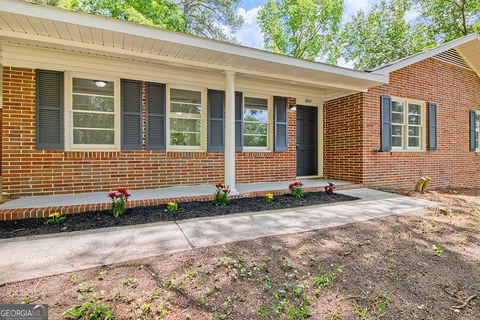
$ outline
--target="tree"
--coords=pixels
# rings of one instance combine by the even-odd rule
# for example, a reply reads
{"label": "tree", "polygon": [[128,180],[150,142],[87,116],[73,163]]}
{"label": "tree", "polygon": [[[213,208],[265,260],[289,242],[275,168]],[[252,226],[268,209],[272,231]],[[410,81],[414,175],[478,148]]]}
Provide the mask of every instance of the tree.
{"label": "tree", "polygon": [[179,8],[183,15],[184,19],[184,24],[183,28],[189,33],[219,40],[235,42],[234,36],[229,35],[236,31],[243,23],[243,19],[235,14],[241,1],[237,0],[178,0]]}
{"label": "tree", "polygon": [[342,55],[347,62],[354,62],[355,69],[367,70],[392,61],[423,51],[436,45],[435,39],[432,38],[427,31],[427,26],[420,23],[411,24],[406,21],[406,13],[411,9],[411,5],[408,0],[383,0],[378,4],[373,6],[371,10],[367,13],[360,10],[345,23],[341,33],[342,51]]}
{"label": "tree", "polygon": [[421,13],[423,21],[428,27],[430,34],[436,38],[439,43],[447,42],[474,32],[480,31],[480,0],[419,0],[416,7]]}
{"label": "tree", "polygon": [[112,0],[68,0],[60,5],[72,10],[86,12],[97,15],[105,16],[133,22],[178,31],[184,31],[184,19],[182,15],[179,11],[176,3],[170,0],[124,0],[120,1]]}
{"label": "tree", "polygon": [[264,7],[260,10],[258,18],[260,28],[264,36],[265,48],[271,51],[291,56],[310,60],[319,59],[335,64],[338,53],[336,49],[335,41],[340,27],[343,11],[343,0],[268,0]]}

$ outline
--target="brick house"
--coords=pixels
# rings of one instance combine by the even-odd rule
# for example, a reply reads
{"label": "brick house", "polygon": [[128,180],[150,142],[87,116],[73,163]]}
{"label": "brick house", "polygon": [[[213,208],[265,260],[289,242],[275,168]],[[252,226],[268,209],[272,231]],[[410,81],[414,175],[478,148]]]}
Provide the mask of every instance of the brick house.
{"label": "brick house", "polygon": [[298,178],[323,178],[343,180],[381,188],[410,188],[422,174],[432,177],[434,187],[471,185],[479,178],[480,122],[480,86],[480,35],[474,34],[434,49],[367,72],[363,72],[284,56],[241,46],[101,17],[66,11],[58,8],[10,0],[0,0],[1,122],[1,179],[3,192],[13,197],[105,191],[124,185],[132,189],[145,189],[181,185],[202,185],[224,181],[235,191],[236,183],[294,180]]}

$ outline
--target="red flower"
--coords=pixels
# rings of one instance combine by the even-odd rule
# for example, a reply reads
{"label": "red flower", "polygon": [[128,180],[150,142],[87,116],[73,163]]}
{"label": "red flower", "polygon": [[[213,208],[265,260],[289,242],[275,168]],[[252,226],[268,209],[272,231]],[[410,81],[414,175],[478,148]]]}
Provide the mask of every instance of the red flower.
{"label": "red flower", "polygon": [[303,183],[297,181],[289,185],[289,189],[291,189],[295,187],[303,187]]}
{"label": "red flower", "polygon": [[108,197],[113,200],[118,198],[122,198],[126,200],[131,196],[127,191],[127,188],[123,187],[122,187],[120,188],[119,188],[115,191],[108,193]]}
{"label": "red flower", "polygon": [[112,199],[116,198],[116,192],[110,192],[109,194],[108,192],[108,196],[111,200]]}
{"label": "red flower", "polygon": [[224,184],[220,183],[218,184],[216,184],[216,188],[219,189],[225,189],[226,187]]}
{"label": "red flower", "polygon": [[230,193],[230,189],[226,188],[225,187],[222,191],[223,193],[228,194]]}

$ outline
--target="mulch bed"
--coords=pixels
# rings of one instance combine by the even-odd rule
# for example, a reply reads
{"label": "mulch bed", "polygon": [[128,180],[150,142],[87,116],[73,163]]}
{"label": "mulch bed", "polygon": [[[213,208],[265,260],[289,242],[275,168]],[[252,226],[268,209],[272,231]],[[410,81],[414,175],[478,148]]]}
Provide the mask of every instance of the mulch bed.
{"label": "mulch bed", "polygon": [[25,219],[6,221],[0,221],[0,238],[10,238],[24,236],[66,232],[93,229],[167,221],[174,221],[192,218],[225,215],[239,213],[281,209],[333,203],[337,202],[357,200],[357,198],[341,194],[328,195],[323,192],[308,192],[301,200],[289,195],[275,196],[273,203],[266,203],[263,197],[232,199],[226,206],[216,207],[209,201],[196,201],[181,203],[177,212],[164,212],[165,205],[137,207],[129,209],[120,217],[114,218],[110,211],[92,211],[66,216],[65,221],[59,224],[45,224],[46,218]]}

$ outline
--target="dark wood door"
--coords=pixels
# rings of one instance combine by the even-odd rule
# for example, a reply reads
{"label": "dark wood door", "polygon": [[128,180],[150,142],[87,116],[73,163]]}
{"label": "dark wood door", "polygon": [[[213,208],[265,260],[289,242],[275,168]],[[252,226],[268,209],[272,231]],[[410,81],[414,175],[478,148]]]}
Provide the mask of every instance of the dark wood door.
{"label": "dark wood door", "polygon": [[297,106],[296,119],[296,150],[297,176],[316,176],[318,173],[318,149],[317,136],[318,138],[317,129],[317,108],[315,107]]}

